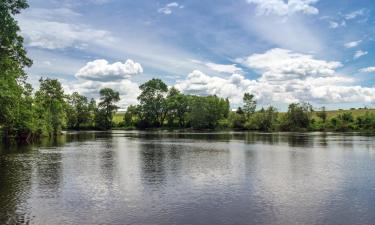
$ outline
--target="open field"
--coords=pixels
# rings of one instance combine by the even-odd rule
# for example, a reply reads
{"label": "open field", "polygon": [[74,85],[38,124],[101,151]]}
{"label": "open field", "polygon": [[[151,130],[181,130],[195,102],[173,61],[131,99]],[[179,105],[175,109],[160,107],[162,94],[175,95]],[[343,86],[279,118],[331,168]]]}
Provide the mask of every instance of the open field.
{"label": "open field", "polygon": [[124,116],[124,112],[120,112],[116,113],[113,117],[113,122],[117,124],[118,124],[123,121]]}
{"label": "open field", "polygon": [[363,115],[367,112],[375,113],[375,109],[347,109],[343,110],[337,110],[327,111],[327,118],[329,119],[338,115],[339,114],[346,112],[351,112],[353,116],[353,117],[357,117]]}

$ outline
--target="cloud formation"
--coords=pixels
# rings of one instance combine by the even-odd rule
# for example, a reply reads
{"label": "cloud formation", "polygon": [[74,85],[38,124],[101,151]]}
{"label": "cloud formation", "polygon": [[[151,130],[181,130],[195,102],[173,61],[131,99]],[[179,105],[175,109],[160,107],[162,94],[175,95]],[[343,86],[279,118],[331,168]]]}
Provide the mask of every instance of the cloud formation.
{"label": "cloud formation", "polygon": [[357,40],[359,41],[354,41],[346,43],[344,45],[345,48],[353,48],[358,46],[362,41],[363,40]]}
{"label": "cloud formation", "polygon": [[184,6],[182,5],[180,5],[176,2],[172,2],[167,4],[163,7],[158,9],[158,12],[164,14],[168,15],[173,13],[173,8],[184,8]]}
{"label": "cloud formation", "polygon": [[282,16],[290,15],[295,13],[314,14],[318,14],[319,10],[315,7],[311,6],[314,4],[319,1],[317,0],[287,0],[286,2],[283,0],[247,0],[248,3],[255,4],[256,6],[257,14],[260,15],[272,15],[270,14]]}
{"label": "cloud formation", "polygon": [[365,15],[366,11],[365,9],[359,9],[361,10],[357,10],[349,13],[345,15],[345,19],[347,20],[351,20],[357,18],[357,17]]}
{"label": "cloud formation", "polygon": [[338,27],[339,25],[337,22],[333,21],[329,21],[329,28],[334,29]]}
{"label": "cloud formation", "polygon": [[338,74],[335,70],[341,66],[341,62],[318,60],[312,56],[298,53],[283,49],[272,49],[262,54],[254,54],[243,59],[239,59],[243,65],[257,71],[262,75],[256,80],[247,79],[242,75],[238,74],[234,74],[228,78],[222,78],[208,75],[196,70],[189,74],[185,80],[181,80],[177,82],[176,87],[186,93],[191,93],[203,95],[211,95],[215,94],[222,97],[228,97],[232,103],[237,104],[242,103],[242,97],[244,92],[248,92],[253,93],[260,104],[290,103],[295,102],[307,101],[320,104],[364,102],[369,103],[375,102],[375,88],[367,87],[363,87],[355,84],[355,80]]}
{"label": "cloud formation", "polygon": [[100,81],[114,81],[118,80],[127,79],[134,75],[142,73],[143,69],[141,65],[137,63],[130,59],[126,60],[126,63],[117,62],[110,64],[106,59],[100,59],[89,62],[76,73],[76,77],[87,80]]}
{"label": "cloud formation", "polygon": [[78,83],[66,82],[63,84],[64,90],[68,93],[73,93],[75,90],[81,94],[98,99],[99,97],[99,90],[103,88],[111,88],[120,93],[120,101],[117,105],[122,109],[123,109],[132,104],[137,104],[137,97],[140,93],[140,88],[139,90],[138,84],[130,80],[126,80],[103,82],[100,81],[82,80]]}
{"label": "cloud formation", "polygon": [[370,73],[371,72],[375,72],[375,66],[370,66],[372,67],[368,67],[360,69],[359,72]]}
{"label": "cloud formation", "polygon": [[276,48],[268,51],[262,54],[254,54],[246,58],[236,60],[245,66],[250,68],[258,70],[263,72],[262,79],[267,80],[275,80],[298,79],[302,79],[308,77],[326,77],[331,76],[335,73],[335,69],[342,66],[341,62],[333,61],[329,62],[327,61],[314,59],[312,55],[309,55],[297,53],[284,49]]}
{"label": "cloud formation", "polygon": [[360,50],[356,51],[353,57],[355,59],[357,59],[368,54],[368,52],[366,51],[365,51]]}
{"label": "cloud formation", "polygon": [[102,59],[89,62],[81,68],[80,68],[76,74],[77,82],[63,82],[63,86],[67,93],[71,93],[75,91],[79,92],[81,94],[98,99],[99,97],[99,90],[103,88],[111,88],[117,91],[119,91],[121,100],[118,104],[120,108],[124,109],[131,104],[137,104],[137,97],[140,92],[138,84],[130,79],[133,75],[143,73],[142,65],[129,59],[124,62],[116,62],[111,64],[106,60]]}
{"label": "cloud formation", "polygon": [[219,64],[213,63],[209,62],[211,63],[206,63],[205,65],[212,70],[217,72],[224,73],[230,73],[232,74],[238,72],[243,70],[235,65],[237,64],[232,64],[228,65],[224,64]]}
{"label": "cloud formation", "polygon": [[98,29],[94,29],[88,26],[81,24],[74,24],[66,22],[52,21],[44,19],[26,18],[20,18],[19,22],[22,29],[22,34],[25,38],[26,44],[31,47],[36,47],[40,48],[53,50],[54,49],[62,49],[70,47],[80,49],[85,47],[88,43],[107,45],[113,42],[113,39],[109,31],[102,30]]}

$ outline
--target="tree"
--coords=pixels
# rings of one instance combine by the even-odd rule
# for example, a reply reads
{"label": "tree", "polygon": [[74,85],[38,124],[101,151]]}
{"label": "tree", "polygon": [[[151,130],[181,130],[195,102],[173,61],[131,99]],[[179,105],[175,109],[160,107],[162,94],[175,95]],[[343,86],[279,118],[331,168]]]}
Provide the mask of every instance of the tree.
{"label": "tree", "polygon": [[41,133],[46,133],[55,135],[59,133],[64,125],[65,119],[65,98],[64,91],[62,87],[60,82],[56,79],[49,79],[51,78],[44,79],[42,78],[39,80],[40,84],[39,90],[35,93],[35,102],[37,106],[37,113],[39,116],[40,130]]}
{"label": "tree", "polygon": [[163,125],[167,110],[166,100],[165,97],[168,91],[168,87],[162,80],[153,78],[152,80],[148,81],[140,86],[141,93],[138,97],[140,104],[142,116],[145,126],[154,126],[158,127]]}
{"label": "tree", "polygon": [[124,115],[124,125],[127,127],[131,127],[137,125],[138,110],[139,110],[137,106],[135,105],[132,105],[128,106],[126,111]]}
{"label": "tree", "polygon": [[98,105],[98,109],[96,118],[96,122],[98,126],[98,128],[103,129],[110,129],[112,126],[112,122],[113,114],[118,108],[118,106],[114,104],[120,100],[119,93],[110,88],[104,88],[100,90],[100,100],[101,100]]}
{"label": "tree", "polygon": [[317,116],[325,123],[327,118],[327,114],[326,109],[325,107],[322,107],[321,111],[317,112]]}
{"label": "tree", "polygon": [[24,132],[32,132],[33,128],[32,114],[31,109],[32,109],[30,100],[32,87],[26,83],[26,74],[23,68],[31,66],[32,62],[26,55],[26,51],[23,45],[23,39],[19,34],[20,29],[16,21],[13,17],[21,12],[21,10],[27,8],[29,4],[24,0],[7,0],[0,2],[0,107],[0,126],[3,130],[4,136],[9,136],[14,135],[19,136]]}
{"label": "tree", "polygon": [[246,128],[252,130],[266,131],[266,132],[274,130],[277,123],[278,113],[276,108],[272,106],[270,106],[266,109],[262,108],[259,112],[254,113],[246,125]]}
{"label": "tree", "polygon": [[87,97],[81,95],[76,92],[75,91],[72,95],[68,96],[67,117],[67,122],[69,127],[75,129],[80,129],[84,127],[90,127],[91,118],[90,107]]}
{"label": "tree", "polygon": [[306,130],[309,128],[311,115],[312,113],[312,106],[308,103],[293,103],[289,105],[288,110],[283,119],[281,126],[282,130],[291,131]]}
{"label": "tree", "polygon": [[166,99],[167,111],[167,117],[168,125],[170,126],[174,126],[175,119],[177,121],[179,127],[184,127],[185,125],[185,120],[186,114],[188,111],[188,100],[187,96],[184,95],[179,92],[176,88],[172,87],[169,91],[169,92]]}
{"label": "tree", "polygon": [[215,96],[208,96],[204,97],[196,96],[192,96],[189,105],[190,110],[189,115],[189,121],[192,127],[196,129],[205,129],[207,128],[212,129],[217,128],[219,120],[225,118],[229,113],[229,109],[227,106],[228,102],[224,99],[218,97],[214,95]]}
{"label": "tree", "polygon": [[255,96],[253,94],[245,93],[243,97],[244,107],[243,105],[243,110],[247,115],[248,117],[255,112],[257,101],[256,103]]}

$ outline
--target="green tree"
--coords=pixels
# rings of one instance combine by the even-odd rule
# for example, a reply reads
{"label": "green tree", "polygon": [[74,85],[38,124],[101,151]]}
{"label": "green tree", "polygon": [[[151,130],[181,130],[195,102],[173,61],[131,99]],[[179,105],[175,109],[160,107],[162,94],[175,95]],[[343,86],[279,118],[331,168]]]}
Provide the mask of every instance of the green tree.
{"label": "green tree", "polygon": [[327,119],[327,115],[326,108],[324,107],[322,107],[321,111],[319,111],[316,113],[319,118],[324,122],[322,123],[325,123]]}
{"label": "green tree", "polygon": [[331,125],[334,130],[339,131],[344,131],[353,130],[355,129],[355,125],[353,116],[351,112],[344,112],[331,119]]}
{"label": "green tree", "polygon": [[154,126],[158,127],[163,125],[166,115],[167,111],[166,96],[168,91],[168,87],[162,80],[153,78],[152,80],[148,81],[140,86],[141,93],[138,97],[140,104],[143,121],[144,126]]}
{"label": "green tree", "polygon": [[375,114],[373,113],[366,112],[365,114],[357,117],[356,120],[356,125],[359,129],[364,130],[374,131],[375,129]]}
{"label": "green tree", "polygon": [[309,128],[310,124],[310,120],[312,112],[312,106],[308,103],[293,103],[288,106],[288,111],[284,116],[281,123],[281,129],[285,131],[291,131],[306,130]]}
{"label": "green tree", "polygon": [[60,82],[56,79],[49,79],[51,78],[44,79],[42,78],[39,80],[40,84],[39,90],[35,94],[35,102],[37,106],[37,114],[39,115],[40,131],[42,133],[52,134],[56,135],[61,131],[63,126],[65,122],[65,98],[64,91],[62,87]]}
{"label": "green tree", "polygon": [[243,107],[243,111],[245,112],[248,117],[255,112],[256,107],[257,103],[253,94],[245,93],[243,97],[244,106]]}
{"label": "green tree", "polygon": [[229,113],[229,109],[227,106],[228,103],[225,99],[219,98],[216,96],[208,96],[204,97],[196,96],[192,96],[189,105],[190,112],[189,113],[189,121],[192,127],[196,129],[203,129],[207,128],[212,129],[217,128],[220,120],[225,118]]}
{"label": "green tree", "polygon": [[276,108],[272,106],[271,106],[266,109],[262,108],[263,109],[258,112],[254,113],[252,117],[250,119],[246,124],[246,128],[252,130],[266,131],[266,132],[275,130],[275,127],[277,123],[278,113]]}
{"label": "green tree", "polygon": [[[235,112],[231,112],[229,115],[230,126],[235,129],[244,129],[245,127],[246,119],[245,115],[242,110],[238,110]],[[240,107],[237,109],[241,109]]]}
{"label": "green tree", "polygon": [[119,93],[110,88],[104,88],[100,90],[100,100],[101,100],[98,105],[98,109],[96,119],[96,121],[98,128],[103,129],[110,129],[112,126],[112,122],[113,114],[116,110],[117,112],[118,106],[114,104],[120,100]]}
{"label": "green tree", "polygon": [[83,96],[76,92],[75,91],[72,95],[68,96],[68,107],[69,113],[67,113],[68,126],[71,128],[76,129],[86,128],[91,126],[90,122],[91,122],[90,104],[88,101],[87,97]]}
{"label": "green tree", "polygon": [[135,105],[129,105],[124,115],[124,124],[127,128],[128,127],[136,126],[138,121],[136,120],[138,119],[139,107]]}
{"label": "green tree", "polygon": [[21,10],[27,8],[29,4],[24,0],[6,0],[4,1],[0,1],[0,107],[0,125],[4,132],[4,136],[12,136],[10,135],[20,136],[20,133],[28,132],[32,132],[33,128],[33,124],[30,98],[31,88],[26,82],[26,74],[23,68],[31,66],[32,62],[26,55],[26,51],[23,45],[23,38],[19,35],[20,29],[14,17],[15,15],[20,13]]}
{"label": "green tree", "polygon": [[177,124],[180,128],[185,126],[185,122],[186,114],[188,111],[188,97],[183,94],[179,92],[176,88],[172,87],[169,91],[166,99],[167,111],[167,117],[168,125],[170,126],[174,126],[174,123],[177,119]]}
{"label": "green tree", "polygon": [[89,103],[88,108],[90,116],[89,120],[88,124],[89,122],[89,128],[94,128],[95,126],[95,115],[97,111],[98,111],[96,102],[94,98],[91,98],[90,102]]}

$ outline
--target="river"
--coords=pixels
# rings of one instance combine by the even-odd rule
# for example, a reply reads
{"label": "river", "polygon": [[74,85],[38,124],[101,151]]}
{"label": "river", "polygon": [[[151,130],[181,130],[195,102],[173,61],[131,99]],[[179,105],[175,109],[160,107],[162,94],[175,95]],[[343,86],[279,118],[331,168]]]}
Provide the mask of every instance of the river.
{"label": "river", "polygon": [[248,133],[244,132],[198,133],[138,132],[113,131],[109,132],[72,132],[55,139],[44,139],[37,143],[26,145],[11,143],[0,145],[0,224],[71,225],[117,224],[154,225],[233,225],[237,224],[292,225],[296,224],[353,225],[375,225],[375,137],[357,134],[323,133]]}

